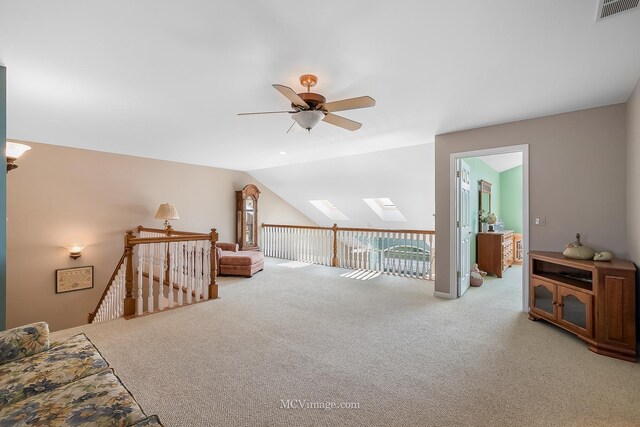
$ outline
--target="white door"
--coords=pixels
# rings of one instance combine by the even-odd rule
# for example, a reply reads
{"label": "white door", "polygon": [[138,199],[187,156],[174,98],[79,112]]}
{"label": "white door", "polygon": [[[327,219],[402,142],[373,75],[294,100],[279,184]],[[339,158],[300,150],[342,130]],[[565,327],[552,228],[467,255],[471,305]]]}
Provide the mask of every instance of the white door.
{"label": "white door", "polygon": [[470,166],[461,159],[458,164],[457,179],[457,231],[457,240],[458,244],[457,257],[458,297],[460,297],[466,292],[470,285],[471,251],[471,244],[472,228],[470,198],[471,185],[470,170]]}

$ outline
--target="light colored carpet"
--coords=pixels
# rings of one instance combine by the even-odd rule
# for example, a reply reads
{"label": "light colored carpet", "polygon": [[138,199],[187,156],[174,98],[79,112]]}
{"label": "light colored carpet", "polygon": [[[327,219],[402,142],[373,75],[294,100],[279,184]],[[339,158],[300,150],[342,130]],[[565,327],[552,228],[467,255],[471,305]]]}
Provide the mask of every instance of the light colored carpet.
{"label": "light colored carpet", "polygon": [[[312,265],[300,268],[280,267],[280,260],[268,259],[265,270],[250,279],[224,278],[220,291],[221,299],[132,320],[118,320],[54,333],[56,339],[82,331],[86,332],[148,413],[157,413],[167,426],[320,426],[327,425],[382,426],[539,426],[640,425],[640,366],[594,354],[578,339],[544,322],[531,322],[520,309],[519,266],[509,270],[504,279],[490,279],[480,288],[472,288],[458,301],[433,298],[433,283],[382,275],[372,280],[360,281],[339,276],[346,270]],[[281,409],[281,399],[306,399],[310,402],[358,402],[360,409]]]}

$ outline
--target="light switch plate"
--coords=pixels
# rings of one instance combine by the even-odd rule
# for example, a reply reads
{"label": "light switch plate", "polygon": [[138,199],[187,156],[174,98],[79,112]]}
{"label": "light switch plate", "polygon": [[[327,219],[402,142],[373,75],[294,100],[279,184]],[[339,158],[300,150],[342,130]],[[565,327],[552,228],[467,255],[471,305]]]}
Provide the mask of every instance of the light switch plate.
{"label": "light switch plate", "polygon": [[546,217],[544,216],[538,216],[540,217],[535,217],[534,222],[535,225],[538,226],[546,226]]}

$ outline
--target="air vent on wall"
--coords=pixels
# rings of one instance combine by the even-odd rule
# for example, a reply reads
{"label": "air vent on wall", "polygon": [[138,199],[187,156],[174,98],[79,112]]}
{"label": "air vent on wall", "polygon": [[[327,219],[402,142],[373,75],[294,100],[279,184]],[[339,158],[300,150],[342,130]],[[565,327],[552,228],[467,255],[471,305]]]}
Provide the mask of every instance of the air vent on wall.
{"label": "air vent on wall", "polygon": [[640,0],[598,0],[598,11],[597,15],[596,20],[597,21],[628,11],[633,10],[638,8]]}

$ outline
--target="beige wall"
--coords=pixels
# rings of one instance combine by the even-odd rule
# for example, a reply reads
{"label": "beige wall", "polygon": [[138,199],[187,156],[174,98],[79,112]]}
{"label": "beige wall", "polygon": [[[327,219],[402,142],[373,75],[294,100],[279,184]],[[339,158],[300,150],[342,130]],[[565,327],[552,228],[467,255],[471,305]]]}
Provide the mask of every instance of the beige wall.
{"label": "beige wall", "polygon": [[628,249],[629,257],[637,266],[640,265],[640,158],[640,80],[639,80],[628,102],[627,109],[627,179],[627,219]]}
{"label": "beige wall", "polygon": [[450,218],[454,217],[450,210],[450,189],[449,176],[450,154],[490,148],[525,144],[529,144],[530,221],[537,215],[546,217],[547,227],[530,225],[530,250],[561,251],[566,243],[572,241],[577,232],[581,233],[583,242],[598,249],[610,249],[618,256],[627,256],[625,188],[626,104],[615,105],[436,136],[435,145],[436,175],[436,237],[437,245],[436,268],[437,272],[436,291],[449,293],[449,258],[450,245],[449,236]]}
{"label": "beige wall", "polygon": [[[93,310],[123,250],[123,234],[138,225],[161,227],[161,221],[152,219],[160,202],[175,203],[181,218],[173,226],[179,230],[208,232],[211,227],[217,228],[221,241],[235,241],[235,191],[250,183],[255,183],[262,192],[259,203],[259,222],[312,225],[310,220],[251,177],[241,172],[40,144],[29,143],[33,148],[19,160],[19,168],[8,175],[7,192],[7,322],[9,327],[40,320],[48,321],[53,331],[85,323],[88,312]],[[85,265],[95,265],[95,285],[93,289],[55,295],[54,270]],[[64,243],[87,243],[81,258],[75,261],[70,259]]]}

